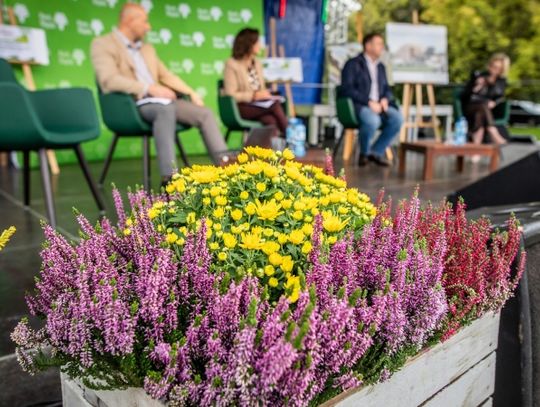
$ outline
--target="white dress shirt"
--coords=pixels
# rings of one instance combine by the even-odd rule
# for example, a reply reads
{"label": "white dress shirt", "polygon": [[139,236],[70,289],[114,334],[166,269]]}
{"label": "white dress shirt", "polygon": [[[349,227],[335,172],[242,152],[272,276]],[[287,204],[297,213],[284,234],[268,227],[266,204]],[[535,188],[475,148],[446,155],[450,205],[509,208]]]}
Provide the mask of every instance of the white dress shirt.
{"label": "white dress shirt", "polygon": [[146,95],[148,91],[149,86],[155,83],[143,57],[140,51],[143,44],[141,40],[134,43],[129,40],[123,33],[116,29],[115,33],[125,46],[132,59],[135,67],[135,72],[137,79],[141,82],[145,84],[145,90],[144,94]]}
{"label": "white dress shirt", "polygon": [[378,72],[378,64],[381,62],[378,60],[373,60],[366,54],[364,54],[368,69],[371,80],[371,85],[369,95],[369,99],[376,102],[379,102],[380,95],[379,95]]}

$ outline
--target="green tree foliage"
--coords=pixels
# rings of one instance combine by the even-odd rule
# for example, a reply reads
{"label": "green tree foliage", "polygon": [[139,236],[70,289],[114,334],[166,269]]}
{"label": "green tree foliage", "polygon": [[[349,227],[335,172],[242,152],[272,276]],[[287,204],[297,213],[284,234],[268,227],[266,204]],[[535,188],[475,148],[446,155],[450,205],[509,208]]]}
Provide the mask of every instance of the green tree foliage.
{"label": "green tree foliage", "polygon": [[451,82],[462,82],[467,80],[471,72],[476,69],[483,69],[491,54],[498,52],[503,52],[509,55],[512,61],[510,80],[514,82],[533,79],[540,79],[540,10],[540,0],[418,0],[414,1],[400,0],[363,0],[362,5],[364,32],[384,32],[385,24],[390,21],[399,22],[411,22],[413,9],[418,9],[420,13],[420,22],[424,23],[444,25],[448,27],[449,65]]}

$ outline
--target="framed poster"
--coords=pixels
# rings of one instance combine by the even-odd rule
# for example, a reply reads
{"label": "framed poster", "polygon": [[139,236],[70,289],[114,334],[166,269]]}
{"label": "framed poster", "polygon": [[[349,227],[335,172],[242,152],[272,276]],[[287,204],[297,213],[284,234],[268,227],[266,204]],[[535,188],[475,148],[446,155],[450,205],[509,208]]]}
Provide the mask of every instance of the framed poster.
{"label": "framed poster", "polygon": [[7,25],[0,25],[0,57],[12,62],[28,63],[44,65],[49,65],[49,56],[45,33],[44,29],[39,29],[15,26]]}
{"label": "framed poster", "polygon": [[398,23],[387,23],[386,28],[386,38],[393,82],[398,83],[448,84],[449,80],[448,69],[447,30],[446,26]]}
{"label": "framed poster", "polygon": [[341,72],[346,62],[350,59],[359,55],[362,51],[362,44],[355,42],[348,43],[335,45],[327,45],[327,62],[328,82],[335,85],[339,85],[341,82]]}
{"label": "framed poster", "polygon": [[296,82],[298,83],[303,82],[303,75],[302,60],[299,58],[263,58],[262,61],[264,79],[269,82]]}

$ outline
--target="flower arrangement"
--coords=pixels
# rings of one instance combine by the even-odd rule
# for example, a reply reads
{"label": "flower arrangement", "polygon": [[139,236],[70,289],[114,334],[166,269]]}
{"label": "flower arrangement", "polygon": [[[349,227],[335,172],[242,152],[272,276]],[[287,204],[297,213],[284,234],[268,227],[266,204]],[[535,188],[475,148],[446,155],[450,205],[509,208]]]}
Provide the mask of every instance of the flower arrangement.
{"label": "flower arrangement", "polygon": [[[31,313],[45,319],[45,327],[34,332],[23,319],[12,334],[20,364],[30,373],[56,364],[89,387],[103,389],[142,387],[154,398],[168,401],[171,406],[210,405],[315,405],[348,388],[385,379],[411,355],[489,309],[499,309],[509,297],[523,270],[522,261],[516,271],[510,266],[517,254],[519,233],[515,219],[510,219],[508,232],[495,232],[481,257],[487,263],[477,272],[465,251],[472,243],[457,230],[476,231],[476,223],[466,221],[460,206],[453,210],[446,204],[421,208],[417,195],[399,205],[392,215],[389,202],[375,208],[364,194],[346,187],[344,181],[313,167],[298,165],[287,149],[281,154],[253,147],[240,156],[238,164],[223,168],[192,167],[175,176],[164,194],[152,196],[142,191],[129,192],[130,209],[125,210],[119,191],[113,191],[118,217],[117,226],[105,219],[93,227],[81,213],[76,215],[81,228],[81,241],[71,244],[49,226],[44,226],[46,241],[42,254],[43,264],[35,293],[26,297]],[[474,242],[486,245],[485,233]]]}

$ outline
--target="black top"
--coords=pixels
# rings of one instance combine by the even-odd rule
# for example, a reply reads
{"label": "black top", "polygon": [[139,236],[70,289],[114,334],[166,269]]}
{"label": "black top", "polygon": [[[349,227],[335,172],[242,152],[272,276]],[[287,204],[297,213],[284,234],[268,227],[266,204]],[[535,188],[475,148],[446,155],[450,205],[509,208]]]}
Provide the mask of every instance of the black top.
{"label": "black top", "polygon": [[[363,106],[367,106],[369,102],[369,97],[371,85],[371,79],[364,54],[363,53],[347,61],[342,71],[341,88],[343,94],[337,96],[350,97],[353,101],[357,110]],[[391,104],[394,98],[387,79],[384,64],[380,63],[377,66],[377,77],[380,99],[387,98]]]}
{"label": "black top", "polygon": [[[485,71],[474,71],[471,75],[471,77],[465,87],[462,97],[462,102],[464,106],[470,103],[482,103],[490,101],[493,101],[498,104],[504,101],[507,82],[505,78],[500,77],[493,83],[486,82],[489,75],[489,73]],[[485,78],[485,84],[477,89],[475,89],[477,82],[479,78]]]}

